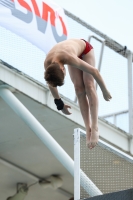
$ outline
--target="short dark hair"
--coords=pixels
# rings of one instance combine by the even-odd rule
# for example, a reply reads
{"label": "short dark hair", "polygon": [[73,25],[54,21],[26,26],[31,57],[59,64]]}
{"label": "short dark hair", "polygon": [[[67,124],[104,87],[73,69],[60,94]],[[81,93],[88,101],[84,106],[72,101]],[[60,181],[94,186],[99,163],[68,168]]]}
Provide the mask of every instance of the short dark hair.
{"label": "short dark hair", "polygon": [[53,63],[49,65],[44,74],[44,77],[47,83],[50,85],[54,87],[58,86],[62,86],[64,83],[64,74],[62,70],[61,71],[60,67],[58,63]]}

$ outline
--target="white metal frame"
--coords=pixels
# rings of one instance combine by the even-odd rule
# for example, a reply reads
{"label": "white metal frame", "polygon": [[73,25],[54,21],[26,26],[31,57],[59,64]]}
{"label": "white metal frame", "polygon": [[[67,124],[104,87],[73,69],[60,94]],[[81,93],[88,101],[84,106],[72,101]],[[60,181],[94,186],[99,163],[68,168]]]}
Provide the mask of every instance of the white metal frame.
{"label": "white metal frame", "polygon": [[[129,116],[129,135],[133,135],[133,88],[132,84],[133,86],[132,73],[132,69],[133,53],[130,51],[128,51],[127,61],[128,67],[128,100]],[[100,42],[101,42],[102,46],[101,45],[101,49],[98,65],[98,70],[101,71],[101,67],[103,55],[104,49],[105,44],[106,40],[102,40],[97,37],[93,35],[89,36],[88,40],[90,43],[91,38],[93,38]],[[116,126],[116,115],[114,115],[114,123]],[[75,96],[74,102],[76,103],[77,101],[77,97]],[[98,86],[96,82],[96,90]]]}
{"label": "white metal frame", "polygon": [[128,53],[127,61],[128,73],[128,110],[123,110],[125,111],[118,112],[103,116],[100,117],[105,118],[113,116],[114,118],[114,124],[117,125],[116,122],[116,116],[122,114],[127,113],[128,111],[129,115],[129,135],[132,136],[133,136],[133,80],[132,75],[133,71],[132,68],[133,54],[130,50]]}
{"label": "white metal frame", "polygon": [[132,61],[133,57],[132,52],[129,52],[128,57],[127,61],[128,59],[128,97],[129,113],[129,134],[132,135],[133,135],[133,87],[132,83],[133,85],[132,74]]}
{"label": "white metal frame", "polygon": [[[73,177],[74,175],[74,162],[72,159],[64,150],[54,139],[46,130],[36,119],[27,109],[13,94],[9,89],[5,88],[5,85],[1,86],[0,87],[0,95],[2,98],[11,108],[28,126],[40,139],[45,145],[52,153],[56,158],[68,171]],[[97,188],[85,174],[81,171],[80,172],[80,176],[82,179],[81,183],[82,187],[88,192],[89,190],[90,192],[90,196],[94,196],[102,193],[97,189]],[[91,184],[94,189],[92,190],[94,191],[90,191],[90,184]],[[85,181],[86,183],[85,187],[84,185],[84,181]]]}
{"label": "white metal frame", "polygon": [[75,129],[74,132],[74,200],[79,200],[80,198],[80,133],[79,129]]}
{"label": "white metal frame", "polygon": [[[52,95],[49,96],[48,88],[40,83],[37,82],[26,75],[22,73],[21,74],[15,70],[8,68],[9,67],[0,63],[0,80],[1,80],[0,84],[2,84],[2,82],[7,83],[3,85],[7,85],[8,89],[11,87],[13,93],[16,89],[17,90],[31,98],[31,99],[36,101],[46,106],[56,112],[58,112],[54,103]],[[122,149],[127,152],[129,151],[129,147],[128,144],[129,140],[128,136],[126,132],[122,131],[118,128],[113,126],[109,123],[109,124],[105,121],[99,118],[98,123],[101,134],[101,135],[105,140],[109,141],[118,147]],[[71,101],[63,96],[62,95],[63,100],[68,104],[68,102],[71,106],[73,110],[73,114],[71,115],[66,115],[65,117],[82,126],[84,126],[84,123],[78,106],[76,105]],[[131,154],[133,154],[133,139],[132,141],[131,150]],[[111,134],[106,134],[104,133],[108,131]],[[60,114],[62,114],[61,111]],[[121,141],[121,142],[118,141],[122,140]],[[116,138],[118,139],[113,139]]]}
{"label": "white metal frame", "polygon": [[64,150],[54,139],[46,130],[37,120],[28,110],[13,94],[10,90],[6,89],[1,86],[0,89],[0,95],[2,98],[12,109],[28,126],[40,139],[47,147],[53,154],[61,163],[70,173],[73,177],[74,173],[73,171],[74,167],[74,163],[70,156],[64,151]]}
{"label": "white metal frame", "polygon": [[[78,128],[74,130],[74,200],[79,200],[80,198],[80,185],[81,185],[85,184],[82,182],[82,183],[80,182],[82,179],[81,180],[80,175],[82,172],[80,168],[80,136],[86,137],[86,133],[85,131],[80,129],[81,128]],[[98,143],[98,145],[107,150],[112,152],[120,157],[125,159],[127,161],[131,163],[133,163],[133,157],[132,157],[112,146],[101,140],[99,140]],[[94,185],[93,184],[90,179],[90,185],[92,186],[85,190],[92,196],[100,195],[102,194],[100,190]],[[95,193],[94,191],[91,190],[95,190]],[[92,193],[93,192],[93,195]]]}
{"label": "white metal frame", "polygon": [[[74,200],[79,200],[80,198],[80,185],[82,186],[91,197],[99,195],[102,195],[102,193],[96,186],[82,170],[81,168],[80,170],[80,139],[81,129],[77,128],[78,129],[74,129]],[[87,180],[88,184],[87,186],[86,182]],[[84,134],[86,134],[85,131]]]}
{"label": "white metal frame", "polygon": [[113,117],[113,122],[116,127],[117,125],[117,116],[124,114],[129,112],[129,110],[123,110],[123,111],[112,113],[105,115],[100,116],[100,117],[105,119],[109,117]]}

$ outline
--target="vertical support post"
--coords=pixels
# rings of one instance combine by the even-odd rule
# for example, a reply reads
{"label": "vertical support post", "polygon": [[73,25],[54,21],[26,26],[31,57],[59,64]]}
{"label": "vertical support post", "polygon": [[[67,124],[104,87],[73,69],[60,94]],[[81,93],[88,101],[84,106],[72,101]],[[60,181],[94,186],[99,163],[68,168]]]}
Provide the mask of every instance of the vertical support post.
{"label": "vertical support post", "polygon": [[75,95],[74,102],[77,103],[77,97],[75,93]]}
{"label": "vertical support post", "polygon": [[90,43],[90,41],[93,36],[94,35],[90,35],[88,38],[88,42]]}
{"label": "vertical support post", "polygon": [[[105,43],[105,39],[102,43],[101,51],[98,65],[98,71],[100,72],[101,71],[101,67],[103,55]],[[98,85],[96,81],[96,91],[98,86]]]}
{"label": "vertical support post", "polygon": [[117,124],[116,119],[116,115],[114,113],[113,118],[113,122],[116,127]]}
{"label": "vertical support post", "polygon": [[132,135],[133,135],[133,87],[132,83],[133,85],[132,76],[132,58],[133,60],[132,52],[129,52],[128,57],[128,100],[129,116],[129,134]]}
{"label": "vertical support post", "polygon": [[79,200],[80,198],[80,134],[79,129],[74,129],[74,200]]}
{"label": "vertical support post", "polygon": [[102,40],[102,44],[100,56],[98,65],[98,69],[100,72],[101,68],[101,67],[103,55],[105,43],[105,39],[103,42]]}

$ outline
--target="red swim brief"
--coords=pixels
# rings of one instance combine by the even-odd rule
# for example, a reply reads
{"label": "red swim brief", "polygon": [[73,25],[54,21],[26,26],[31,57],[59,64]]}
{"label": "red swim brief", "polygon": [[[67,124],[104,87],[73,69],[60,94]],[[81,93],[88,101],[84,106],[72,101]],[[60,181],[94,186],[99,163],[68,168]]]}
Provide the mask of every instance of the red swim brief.
{"label": "red swim brief", "polygon": [[84,55],[88,53],[92,48],[93,50],[93,48],[90,43],[89,44],[86,40],[82,39],[80,40],[83,40],[86,44],[86,46],[84,50],[80,56],[77,56],[81,59],[82,59]]}

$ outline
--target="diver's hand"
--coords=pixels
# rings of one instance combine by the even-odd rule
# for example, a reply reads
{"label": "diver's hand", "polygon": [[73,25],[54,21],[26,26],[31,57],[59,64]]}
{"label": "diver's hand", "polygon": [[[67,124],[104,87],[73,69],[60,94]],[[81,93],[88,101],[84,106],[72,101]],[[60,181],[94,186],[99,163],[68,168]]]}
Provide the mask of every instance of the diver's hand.
{"label": "diver's hand", "polygon": [[61,110],[64,114],[68,115],[73,114],[69,112],[68,108],[72,109],[71,108],[69,105],[65,105],[64,103],[64,106],[62,110]]}
{"label": "diver's hand", "polygon": [[108,90],[104,90],[103,92],[103,96],[106,101],[110,101],[110,100],[112,97],[110,93],[109,94]]}

